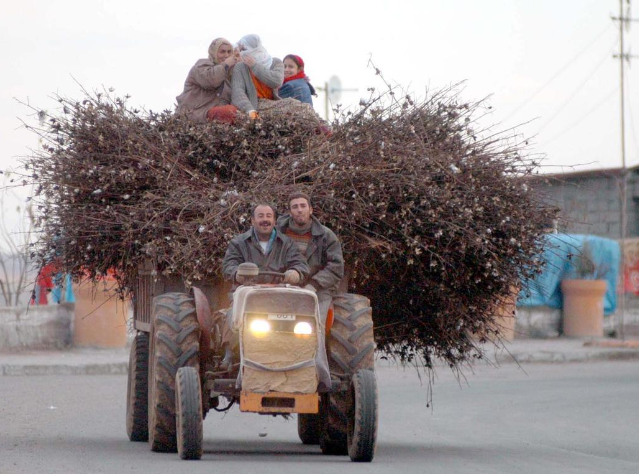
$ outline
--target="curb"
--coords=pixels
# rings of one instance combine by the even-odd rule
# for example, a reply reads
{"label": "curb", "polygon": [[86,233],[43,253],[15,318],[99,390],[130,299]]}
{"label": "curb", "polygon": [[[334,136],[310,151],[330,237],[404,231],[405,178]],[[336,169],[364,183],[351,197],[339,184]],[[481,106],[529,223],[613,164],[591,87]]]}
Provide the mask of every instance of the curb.
{"label": "curb", "polygon": [[563,352],[547,351],[515,353],[505,353],[495,354],[493,358],[498,364],[518,363],[522,364],[539,363],[566,363],[581,362],[604,361],[616,361],[639,360],[639,350],[634,350],[622,349],[620,350],[611,350],[596,352]]}
{"label": "curb", "polygon": [[[517,364],[570,363],[579,363],[599,361],[624,361],[639,360],[639,348],[624,346],[626,347],[601,347],[597,349],[560,351],[552,350],[514,351],[510,353],[502,350],[486,353],[484,360],[498,365]],[[0,364],[0,376],[37,376],[78,375],[126,375],[128,371],[128,361],[121,360],[110,362],[41,364],[43,363],[14,363]]]}
{"label": "curb", "polygon": [[65,364],[53,365],[35,364],[27,365],[9,364],[0,366],[0,376],[35,376],[58,375],[120,375],[127,374],[128,370],[128,362],[121,362],[119,363],[114,363],[75,365],[63,365]]}

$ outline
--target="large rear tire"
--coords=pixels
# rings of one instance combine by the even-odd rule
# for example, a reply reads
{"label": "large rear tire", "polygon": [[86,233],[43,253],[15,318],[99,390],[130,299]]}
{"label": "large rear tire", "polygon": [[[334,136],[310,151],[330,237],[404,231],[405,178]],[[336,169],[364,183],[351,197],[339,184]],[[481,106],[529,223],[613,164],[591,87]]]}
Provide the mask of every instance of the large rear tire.
{"label": "large rear tire", "polygon": [[376,378],[374,372],[370,370],[362,369],[353,376],[349,395],[351,401],[349,409],[347,430],[348,452],[350,459],[355,462],[371,462],[375,455],[378,420],[378,398]]}
{"label": "large rear tire", "polygon": [[[338,294],[333,297],[334,315],[334,322],[328,340],[328,356],[331,373],[344,377],[351,377],[358,371],[362,369],[374,370],[374,342],[372,312],[368,298],[354,294]],[[322,430],[320,438],[320,446],[323,454],[340,455],[348,455],[348,441],[347,436],[348,414],[352,404],[351,397],[346,393],[331,393],[323,396],[320,410]]]}
{"label": "large rear tire", "polygon": [[310,445],[318,445],[320,441],[321,426],[319,414],[298,414],[297,420],[298,434],[303,444]]}
{"label": "large rear tire", "polygon": [[127,396],[126,425],[127,435],[131,441],[148,441],[148,370],[149,348],[149,337],[148,333],[142,332],[138,332],[133,341],[131,347],[128,371]]}
{"label": "large rear tire", "polygon": [[177,372],[176,388],[177,438],[177,447],[180,458],[186,460],[198,460],[202,457],[203,447],[203,414],[201,388],[199,373],[194,367],[182,367]]}
{"label": "large rear tire", "polygon": [[153,310],[149,378],[149,442],[152,450],[159,452],[175,452],[177,448],[176,423],[176,387],[175,383],[177,372],[181,367],[193,367],[199,375],[199,348],[200,330],[195,311],[194,300],[184,293],[168,293],[154,298]]}

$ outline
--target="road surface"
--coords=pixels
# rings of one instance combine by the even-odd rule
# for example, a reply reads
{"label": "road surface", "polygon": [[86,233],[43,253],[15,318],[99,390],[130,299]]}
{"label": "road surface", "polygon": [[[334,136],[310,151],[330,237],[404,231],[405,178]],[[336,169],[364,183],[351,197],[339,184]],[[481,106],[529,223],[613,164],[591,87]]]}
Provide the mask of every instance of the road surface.
{"label": "road surface", "polygon": [[129,443],[124,427],[126,376],[56,376],[0,377],[0,473],[84,474],[101,473],[297,473],[465,473],[639,473],[639,364],[635,362],[602,362],[596,363],[529,365],[524,370],[512,364],[498,368],[479,366],[460,384],[451,372],[440,368],[433,389],[434,409],[426,407],[427,391],[411,368],[404,370],[379,364],[380,414],[378,451],[372,464],[352,464],[347,457],[322,456],[318,447],[301,445],[297,437],[295,421],[242,413],[235,409],[225,416],[211,412],[204,423],[204,455],[201,461],[180,461],[176,454],[151,453],[146,443]]}

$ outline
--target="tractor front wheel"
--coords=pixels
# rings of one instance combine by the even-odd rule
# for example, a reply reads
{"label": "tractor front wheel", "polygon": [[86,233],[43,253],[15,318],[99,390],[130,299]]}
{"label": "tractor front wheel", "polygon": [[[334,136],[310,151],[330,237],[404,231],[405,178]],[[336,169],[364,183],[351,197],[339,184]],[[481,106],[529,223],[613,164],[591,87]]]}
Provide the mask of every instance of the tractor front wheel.
{"label": "tractor front wheel", "polygon": [[347,429],[348,454],[353,462],[371,462],[375,454],[378,420],[378,396],[376,378],[374,372],[365,368],[356,372],[351,381],[349,411]]}
{"label": "tractor front wheel", "polygon": [[178,453],[181,459],[188,460],[200,460],[203,450],[203,414],[200,379],[199,374],[195,368],[191,367],[183,367],[178,370],[176,380],[177,445]]}

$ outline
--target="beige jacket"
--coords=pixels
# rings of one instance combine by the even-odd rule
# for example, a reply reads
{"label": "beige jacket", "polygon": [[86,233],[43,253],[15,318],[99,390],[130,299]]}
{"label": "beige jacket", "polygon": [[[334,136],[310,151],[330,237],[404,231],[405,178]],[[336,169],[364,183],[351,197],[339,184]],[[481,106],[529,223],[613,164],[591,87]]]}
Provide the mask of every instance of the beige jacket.
{"label": "beige jacket", "polygon": [[189,72],[185,83],[183,93],[177,97],[177,104],[176,113],[184,113],[192,120],[198,122],[207,122],[206,114],[210,108],[216,106],[227,105],[231,103],[230,69],[227,70],[224,64],[215,65],[208,59],[199,59]]}

